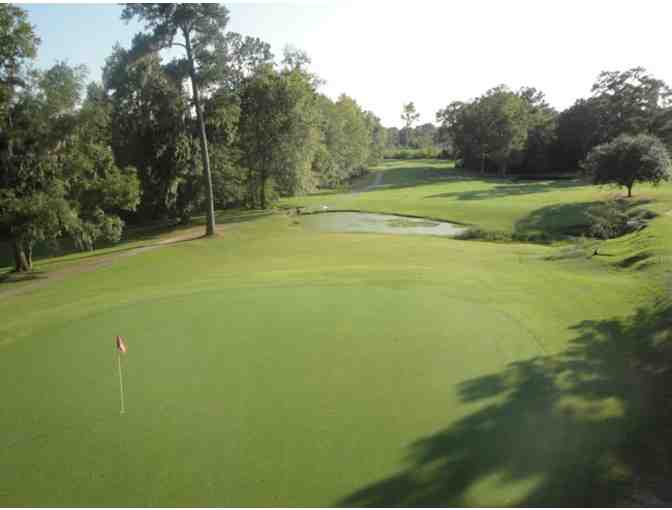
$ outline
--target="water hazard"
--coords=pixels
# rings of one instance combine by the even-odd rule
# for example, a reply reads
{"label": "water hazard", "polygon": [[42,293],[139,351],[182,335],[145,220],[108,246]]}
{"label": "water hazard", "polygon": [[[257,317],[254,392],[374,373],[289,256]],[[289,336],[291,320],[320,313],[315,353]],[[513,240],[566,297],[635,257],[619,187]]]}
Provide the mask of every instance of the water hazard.
{"label": "water hazard", "polygon": [[467,230],[467,227],[446,222],[417,218],[411,218],[387,214],[348,212],[332,212],[326,213],[313,214],[301,216],[301,223],[307,228],[323,231],[338,232],[362,232],[409,235],[428,235],[454,237]]}

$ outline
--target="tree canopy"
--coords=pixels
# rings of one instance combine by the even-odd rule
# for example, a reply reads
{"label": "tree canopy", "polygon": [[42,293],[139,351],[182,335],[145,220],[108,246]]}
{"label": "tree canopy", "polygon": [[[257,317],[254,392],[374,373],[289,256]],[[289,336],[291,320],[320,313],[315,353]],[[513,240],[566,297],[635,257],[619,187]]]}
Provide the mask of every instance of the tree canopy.
{"label": "tree canopy", "polygon": [[672,177],[672,167],[668,153],[662,142],[654,136],[644,134],[632,135],[623,134],[608,143],[596,146],[590,153],[584,163],[584,168],[592,177],[595,184],[607,184],[612,183],[626,188],[628,192],[628,197],[632,197],[632,188],[636,182],[649,182],[655,184],[668,180]]}
{"label": "tree canopy", "polygon": [[[184,68],[190,78],[194,106],[198,120],[201,154],[206,191],[207,207],[206,235],[213,236],[215,232],[214,196],[206,130],[199,90],[223,75],[224,64],[223,59],[219,58],[216,50],[224,46],[224,30],[228,22],[228,11],[224,6],[217,4],[172,4],[148,3],[146,4],[126,4],[121,18],[127,21],[137,17],[144,22],[149,34],[144,37],[141,33],[136,38],[134,46],[135,53],[141,55],[168,47],[179,46],[185,49],[186,58],[175,60],[174,65],[176,69]],[[179,34],[182,38],[182,43],[174,40]]]}

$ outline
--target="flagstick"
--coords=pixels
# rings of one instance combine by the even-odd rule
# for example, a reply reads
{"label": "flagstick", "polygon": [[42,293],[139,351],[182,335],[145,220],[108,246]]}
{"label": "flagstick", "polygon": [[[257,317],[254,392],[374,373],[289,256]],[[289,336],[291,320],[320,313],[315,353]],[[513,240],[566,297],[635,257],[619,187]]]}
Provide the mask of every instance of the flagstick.
{"label": "flagstick", "polygon": [[122,372],[121,359],[121,355],[122,354],[118,353],[118,365],[119,375],[120,391],[121,405],[121,409],[120,414],[124,414],[125,410],[124,405],[124,396],[123,383]]}

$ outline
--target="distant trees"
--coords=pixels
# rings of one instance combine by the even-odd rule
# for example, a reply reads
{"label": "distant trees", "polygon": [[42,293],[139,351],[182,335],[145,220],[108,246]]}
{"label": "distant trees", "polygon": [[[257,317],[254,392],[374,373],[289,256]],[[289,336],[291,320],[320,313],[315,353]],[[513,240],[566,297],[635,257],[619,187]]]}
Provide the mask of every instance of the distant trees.
{"label": "distant trees", "polygon": [[601,72],[591,89],[602,113],[603,127],[607,139],[613,139],[622,134],[650,133],[654,134],[657,119],[672,105],[672,90],[661,80],[657,79],[651,75],[642,67],[637,67],[624,71],[607,71]]}
{"label": "distant trees", "polygon": [[554,155],[553,150],[556,144],[557,136],[557,113],[547,102],[543,92],[533,87],[524,87],[519,90],[517,95],[523,100],[525,111],[525,122],[527,126],[527,135],[523,148],[519,149],[513,159],[512,166],[517,172],[534,173],[545,173],[553,170],[554,162]]}
{"label": "distant trees", "polygon": [[524,87],[515,92],[502,85],[469,102],[454,102],[437,112],[440,136],[448,135],[456,155],[464,166],[482,171],[495,170],[504,175],[510,170],[523,173],[576,172],[594,147],[613,141],[623,134],[634,136],[641,134],[656,135],[668,149],[672,146],[672,93],[665,83],[649,74],[645,69],[637,67],[624,71],[601,72],[591,90],[591,97],[577,100],[572,106],[559,113],[548,105],[542,92],[530,87]]}
{"label": "distant trees", "polygon": [[311,179],[311,164],[318,136],[315,118],[317,113],[315,93],[306,75],[297,68],[279,71],[269,65],[261,68],[247,80],[242,89],[239,132],[243,166],[249,169],[250,198],[252,205],[265,209],[273,189],[268,183],[291,194],[308,186],[306,182]]}
{"label": "distant trees", "polygon": [[371,164],[375,164],[381,160],[385,140],[379,120],[373,115],[363,110],[355,100],[345,95],[341,95],[335,102],[324,96],[320,97],[321,141],[319,152],[312,167],[319,177],[320,185],[333,186],[361,173]]}
{"label": "distant trees", "polygon": [[413,102],[408,103],[403,105],[402,111],[401,118],[404,123],[404,130],[402,131],[403,141],[403,145],[410,146],[412,133],[411,130],[414,123],[420,118],[420,114],[416,110],[416,108]]}
{"label": "distant trees", "polygon": [[559,114],[556,121],[557,126],[555,132],[556,142],[552,149],[557,167],[572,170],[579,168],[579,164],[588,154],[593,147],[607,141],[608,137],[604,112],[602,108],[602,104],[597,97],[585,99],[579,99],[570,107]]}
{"label": "distant trees", "polygon": [[609,143],[596,146],[589,154],[583,164],[585,171],[589,173],[595,184],[613,183],[625,187],[628,192],[628,197],[632,197],[632,188],[636,182],[648,182],[656,184],[671,178],[672,167],[668,153],[662,142],[654,136],[644,134],[634,135],[622,134]]}
{"label": "distant trees", "polygon": [[478,167],[485,173],[487,161],[492,163],[502,175],[506,175],[512,156],[515,152],[523,150],[528,139],[528,131],[533,125],[533,104],[522,93],[514,93],[504,86],[498,86],[488,91],[482,96],[469,103],[455,102],[437,113],[437,119],[442,123],[442,128],[450,134],[458,154],[467,166]]}
{"label": "distant trees", "polygon": [[401,116],[404,125],[401,129],[394,127],[386,128],[385,143],[387,157],[404,159],[411,158],[429,158],[436,157],[442,149],[450,144],[445,132],[439,134],[439,129],[433,123],[425,123],[416,127],[412,127],[421,117],[412,101],[403,105]]}
{"label": "distant trees", "polygon": [[412,134],[411,138],[412,138],[414,147],[421,149],[435,146],[438,142],[438,129],[433,123],[426,123],[416,127]]}

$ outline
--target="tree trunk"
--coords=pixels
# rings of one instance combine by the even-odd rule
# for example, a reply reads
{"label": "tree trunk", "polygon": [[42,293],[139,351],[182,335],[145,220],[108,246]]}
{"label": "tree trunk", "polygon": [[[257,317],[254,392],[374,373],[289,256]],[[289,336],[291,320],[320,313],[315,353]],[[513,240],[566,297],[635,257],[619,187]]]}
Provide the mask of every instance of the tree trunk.
{"label": "tree trunk", "polygon": [[33,262],[33,243],[31,242],[24,242],[24,246],[23,250],[28,267],[29,270],[32,270]]}
{"label": "tree trunk", "polygon": [[15,262],[15,272],[26,272],[31,270],[32,266],[32,260],[28,260],[24,251],[23,246],[20,240],[14,240],[12,243]]}
{"label": "tree trunk", "polygon": [[261,180],[260,194],[261,206],[262,210],[266,210],[266,185],[267,177],[264,175],[262,175]]}
{"label": "tree trunk", "polygon": [[206,183],[207,206],[207,211],[206,236],[213,236],[215,233],[214,197],[209,157],[206,131],[200,100],[196,77],[189,32],[185,30],[183,33],[185,40],[185,44],[189,66],[189,72],[191,80],[193,99],[198,121],[201,147],[202,159],[204,170],[204,175]]}
{"label": "tree trunk", "polygon": [[485,152],[482,152],[481,165],[481,174],[485,174],[485,161],[486,157]]}
{"label": "tree trunk", "polygon": [[632,191],[633,183],[632,183],[628,185],[627,186],[628,194],[628,198],[632,197]]}

